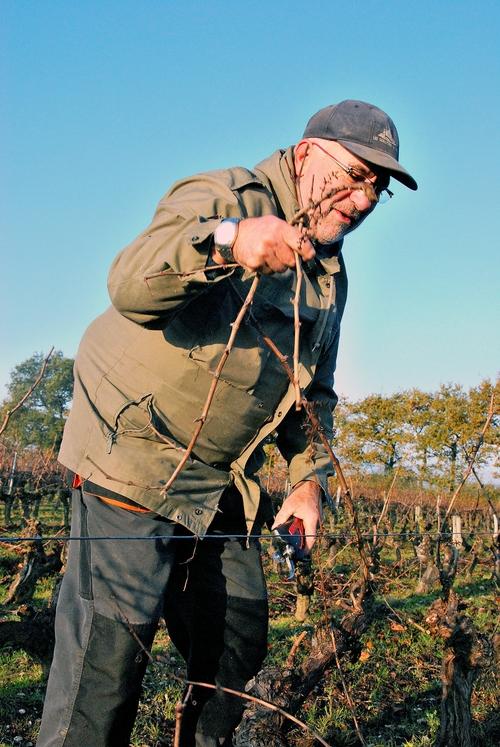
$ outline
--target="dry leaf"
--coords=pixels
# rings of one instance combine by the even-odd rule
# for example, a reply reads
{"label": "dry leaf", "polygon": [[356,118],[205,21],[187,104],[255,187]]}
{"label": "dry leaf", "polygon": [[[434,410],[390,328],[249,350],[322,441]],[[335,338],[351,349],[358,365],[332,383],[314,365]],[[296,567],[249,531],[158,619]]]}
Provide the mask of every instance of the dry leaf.
{"label": "dry leaf", "polygon": [[390,621],[390,629],[395,632],[402,632],[406,630],[406,626],[403,625],[394,621]]}

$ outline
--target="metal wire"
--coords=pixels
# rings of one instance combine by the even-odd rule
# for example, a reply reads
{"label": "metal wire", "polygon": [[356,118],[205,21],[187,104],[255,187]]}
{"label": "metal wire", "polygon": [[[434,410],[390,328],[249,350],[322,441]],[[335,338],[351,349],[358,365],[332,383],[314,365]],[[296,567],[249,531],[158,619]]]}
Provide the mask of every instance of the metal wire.
{"label": "metal wire", "polygon": [[[165,539],[172,540],[200,540],[211,539],[215,540],[228,539],[251,539],[272,540],[276,536],[271,534],[211,534],[199,535],[191,534],[189,535],[171,535],[137,536],[62,536],[58,535],[48,536],[16,536],[12,537],[0,536],[0,542],[13,543],[28,541],[32,542],[63,541],[85,541],[114,540],[141,541]],[[413,538],[451,538],[459,533],[449,532],[436,532],[430,533],[408,532],[404,531],[389,533],[380,533],[376,536],[382,538],[396,537],[402,540]],[[356,539],[357,537],[353,532],[347,533],[333,533],[305,534],[304,537],[312,537],[330,539]],[[468,538],[482,536],[493,536],[493,530],[487,531],[462,533],[462,537]],[[373,533],[366,532],[361,534],[363,539],[373,540]]]}

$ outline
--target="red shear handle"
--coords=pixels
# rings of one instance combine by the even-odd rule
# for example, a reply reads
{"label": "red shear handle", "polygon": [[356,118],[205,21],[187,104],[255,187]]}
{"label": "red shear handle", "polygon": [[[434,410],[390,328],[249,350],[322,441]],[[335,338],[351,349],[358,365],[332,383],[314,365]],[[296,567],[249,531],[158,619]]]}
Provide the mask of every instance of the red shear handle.
{"label": "red shear handle", "polygon": [[297,549],[303,550],[305,547],[305,533],[303,520],[295,516],[288,530],[291,535],[300,537],[300,543]]}

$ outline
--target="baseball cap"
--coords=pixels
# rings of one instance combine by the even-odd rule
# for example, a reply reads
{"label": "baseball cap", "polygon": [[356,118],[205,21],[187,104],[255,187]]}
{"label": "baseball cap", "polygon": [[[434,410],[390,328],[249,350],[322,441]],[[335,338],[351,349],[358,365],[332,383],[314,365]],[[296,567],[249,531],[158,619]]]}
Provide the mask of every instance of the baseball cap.
{"label": "baseball cap", "polygon": [[398,161],[399,153],[399,139],[397,130],[393,121],[387,114],[377,107],[365,102],[354,100],[345,100],[335,105],[327,106],[316,113],[309,121],[304,132],[303,138],[320,138],[337,141],[355,155],[377,166],[383,167],[396,179],[414,191],[418,188],[416,181]]}

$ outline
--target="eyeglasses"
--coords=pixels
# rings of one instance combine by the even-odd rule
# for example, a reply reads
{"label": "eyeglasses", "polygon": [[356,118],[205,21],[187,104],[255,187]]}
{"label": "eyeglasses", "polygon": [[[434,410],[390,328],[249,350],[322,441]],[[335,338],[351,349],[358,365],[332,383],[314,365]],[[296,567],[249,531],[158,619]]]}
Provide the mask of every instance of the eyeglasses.
{"label": "eyeglasses", "polygon": [[367,175],[354,167],[343,163],[330,153],[317,142],[311,141],[311,144],[317,147],[328,156],[355,182],[363,182],[371,184],[378,199],[378,204],[382,204],[386,203],[392,198],[394,194],[388,187],[390,177],[386,175],[377,174],[377,180],[374,184]]}

